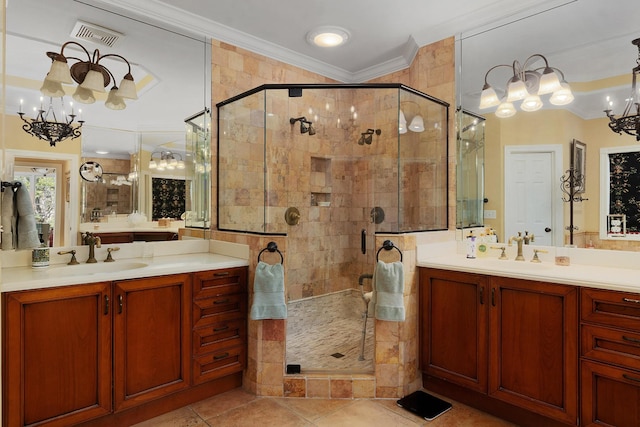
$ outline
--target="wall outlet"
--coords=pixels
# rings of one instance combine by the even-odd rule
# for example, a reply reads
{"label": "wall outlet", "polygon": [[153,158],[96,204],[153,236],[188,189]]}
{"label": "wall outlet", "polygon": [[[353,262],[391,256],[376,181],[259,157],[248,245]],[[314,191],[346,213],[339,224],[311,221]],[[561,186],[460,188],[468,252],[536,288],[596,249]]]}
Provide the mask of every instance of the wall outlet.
{"label": "wall outlet", "polygon": [[487,219],[496,219],[496,210],[484,210],[484,218]]}

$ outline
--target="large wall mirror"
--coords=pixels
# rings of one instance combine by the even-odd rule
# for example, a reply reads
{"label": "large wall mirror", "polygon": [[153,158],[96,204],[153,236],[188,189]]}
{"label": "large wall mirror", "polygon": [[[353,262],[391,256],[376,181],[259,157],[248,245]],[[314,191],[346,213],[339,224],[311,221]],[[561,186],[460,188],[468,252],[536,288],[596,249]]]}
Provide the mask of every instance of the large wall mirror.
{"label": "large wall mirror", "polygon": [[[604,109],[611,108],[617,117],[622,114],[631,89],[631,71],[636,65],[639,50],[631,42],[640,36],[637,21],[637,1],[621,0],[612,5],[596,0],[544,2],[545,11],[538,10],[482,26],[457,36],[458,82],[457,86],[460,108],[484,118],[484,162],[484,196],[482,225],[496,229],[501,242],[521,231],[528,231],[535,235],[535,244],[563,245],[569,243],[569,225],[573,225],[573,243],[579,247],[591,246],[607,249],[635,249],[638,242],[602,239],[599,231],[606,222],[606,212],[600,212],[600,150],[612,147],[633,147],[639,145],[635,137],[610,131]],[[513,66],[523,65],[529,56],[543,54],[549,65],[561,71],[571,88],[575,100],[567,105],[554,105],[549,102],[551,94],[541,95],[542,107],[536,111],[522,111],[521,101],[513,102],[516,113],[512,117],[500,118],[496,116],[496,107],[480,108],[480,98],[485,82],[492,86],[500,99],[504,95],[507,82],[514,75]],[[579,141],[585,184],[571,207],[563,190],[561,181],[571,166],[573,141]],[[533,57],[526,69],[539,69],[545,65],[541,57]],[[508,66],[491,69],[500,63]]]}
{"label": "large wall mirror", "polygon": [[[38,222],[50,225],[50,246],[71,246],[79,243],[79,232],[88,230],[104,232],[141,223],[157,228],[159,219],[172,228],[192,227],[209,228],[210,180],[210,160],[193,150],[210,144],[209,128],[198,134],[194,144],[192,119],[210,107],[210,43],[182,28],[178,29],[118,10],[107,1],[39,0],[9,1],[6,10],[6,49],[3,54],[6,70],[3,81],[5,122],[2,146],[2,181],[21,180],[29,185],[47,185],[50,195],[33,202],[43,212]],[[65,47],[64,54],[72,66],[74,57],[85,61],[96,55],[117,54],[128,60],[137,91],[137,99],[125,99],[126,109],[110,109],[104,105],[113,84],[118,85],[129,70],[126,63],[117,57],[106,57],[99,62],[110,71],[112,81],[103,93],[95,92],[95,103],[83,103],[74,98],[77,84],[63,84],[64,96],[46,97],[40,90],[52,62],[46,52],[60,53],[62,45],[69,41],[75,42]],[[19,111],[28,122],[39,109],[48,110],[51,105],[60,122],[73,111],[76,121],[82,120],[81,136],[57,142],[54,146],[25,132]],[[100,174],[95,176],[87,170],[99,164]],[[55,208],[46,210],[44,204]],[[210,123],[208,118],[199,121]]]}

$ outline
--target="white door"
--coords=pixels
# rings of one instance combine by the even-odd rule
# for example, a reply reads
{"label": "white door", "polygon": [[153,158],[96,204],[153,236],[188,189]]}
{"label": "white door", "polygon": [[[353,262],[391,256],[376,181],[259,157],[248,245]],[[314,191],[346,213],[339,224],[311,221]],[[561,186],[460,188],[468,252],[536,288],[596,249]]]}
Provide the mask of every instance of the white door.
{"label": "white door", "polygon": [[560,193],[560,178],[562,174],[562,145],[543,145],[539,146],[505,146],[505,234],[504,242],[519,232],[527,231],[535,237],[534,244],[551,246],[562,245],[563,231],[563,208]]}

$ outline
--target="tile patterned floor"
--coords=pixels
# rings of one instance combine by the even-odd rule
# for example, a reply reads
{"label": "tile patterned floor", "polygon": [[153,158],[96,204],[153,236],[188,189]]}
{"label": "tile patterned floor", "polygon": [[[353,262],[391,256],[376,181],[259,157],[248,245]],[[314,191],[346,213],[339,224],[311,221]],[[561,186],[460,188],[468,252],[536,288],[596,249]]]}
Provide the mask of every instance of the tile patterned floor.
{"label": "tile patterned floor", "polygon": [[[327,370],[345,370],[351,373],[360,373],[373,372],[374,340],[374,329],[375,319],[367,318],[364,360],[358,359],[362,351],[362,331],[364,324],[364,318],[353,317],[344,319],[337,319],[330,323],[306,330],[299,333],[287,334],[287,340],[286,359],[288,364],[300,364],[302,369],[318,371]],[[336,352],[345,355],[339,358],[333,357]]]}
{"label": "tile patterned floor", "polygon": [[377,427],[429,426],[434,427],[511,427],[515,425],[455,402],[452,409],[432,421],[426,421],[397,406],[394,399],[311,399],[258,397],[238,388],[163,415],[136,425],[138,427],[250,427],[258,426],[265,427]]}

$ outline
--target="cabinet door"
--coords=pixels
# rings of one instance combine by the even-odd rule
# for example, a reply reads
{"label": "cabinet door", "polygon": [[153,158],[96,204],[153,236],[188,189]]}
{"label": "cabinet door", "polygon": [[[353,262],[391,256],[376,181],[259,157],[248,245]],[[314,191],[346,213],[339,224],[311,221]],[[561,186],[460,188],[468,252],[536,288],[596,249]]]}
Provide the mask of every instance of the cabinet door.
{"label": "cabinet door", "polygon": [[189,297],[190,275],[186,274],[173,275],[116,282],[114,288],[114,388],[115,411],[122,410],[188,387],[190,345],[189,314]]}
{"label": "cabinet door", "polygon": [[577,421],[578,320],[577,291],[576,287],[506,278],[491,277],[491,286],[489,378],[489,395],[552,418],[575,425]]}
{"label": "cabinet door", "polygon": [[422,370],[429,374],[483,392],[487,390],[487,300],[488,282],[486,277],[473,274],[422,268],[420,272],[421,287],[420,291],[421,335],[422,339],[421,352]]}
{"label": "cabinet door", "polygon": [[626,427],[635,427],[640,426],[640,373],[588,361],[583,361],[581,365],[581,396],[582,400],[581,411],[582,425],[586,427],[595,426]]}
{"label": "cabinet door", "polygon": [[110,283],[97,283],[86,285],[10,293],[4,295],[4,378],[3,385],[4,401],[3,426],[21,426],[44,423],[53,426],[69,426],[107,414],[111,411],[111,340]]}

